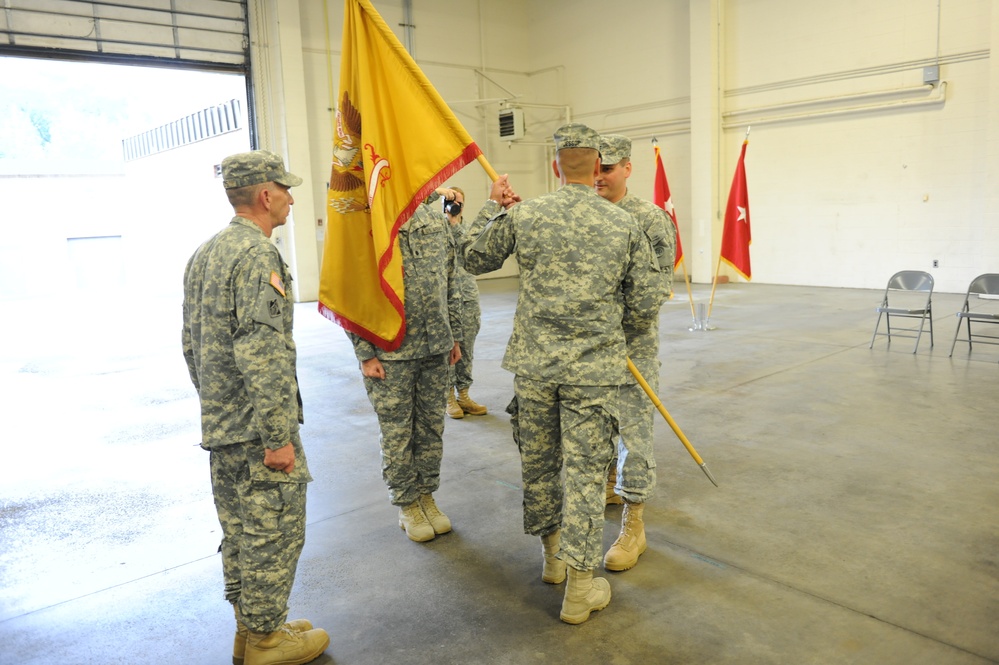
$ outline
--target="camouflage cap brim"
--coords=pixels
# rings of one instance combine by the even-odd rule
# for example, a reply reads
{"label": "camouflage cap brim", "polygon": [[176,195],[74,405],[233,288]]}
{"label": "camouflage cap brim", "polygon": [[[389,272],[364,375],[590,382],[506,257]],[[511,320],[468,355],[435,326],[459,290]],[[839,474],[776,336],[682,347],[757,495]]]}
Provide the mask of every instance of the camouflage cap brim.
{"label": "camouflage cap brim", "polygon": [[223,188],[228,189],[234,189],[269,182],[273,182],[288,187],[295,187],[304,183],[302,178],[285,170],[283,159],[278,155],[265,149],[227,156],[222,162]]}

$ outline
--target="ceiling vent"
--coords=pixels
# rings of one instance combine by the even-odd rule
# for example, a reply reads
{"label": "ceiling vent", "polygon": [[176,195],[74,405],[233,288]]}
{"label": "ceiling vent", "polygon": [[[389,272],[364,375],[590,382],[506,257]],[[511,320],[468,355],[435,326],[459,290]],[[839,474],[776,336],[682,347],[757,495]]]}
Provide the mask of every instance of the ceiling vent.
{"label": "ceiling vent", "polygon": [[499,135],[500,139],[509,141],[523,139],[525,134],[524,125],[524,114],[522,109],[516,108],[499,110]]}

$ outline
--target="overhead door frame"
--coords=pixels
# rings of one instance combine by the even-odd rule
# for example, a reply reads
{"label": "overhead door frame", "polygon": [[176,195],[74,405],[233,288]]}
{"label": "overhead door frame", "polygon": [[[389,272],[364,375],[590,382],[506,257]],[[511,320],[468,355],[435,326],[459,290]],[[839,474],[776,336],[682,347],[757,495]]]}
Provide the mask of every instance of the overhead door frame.
{"label": "overhead door frame", "polygon": [[83,59],[124,64],[174,66],[249,73],[250,62],[247,0],[0,0],[0,55],[18,55],[32,57],[56,57],[64,59]]}
{"label": "overhead door frame", "polygon": [[13,56],[87,61],[115,64],[193,69],[238,73],[244,75],[248,105],[246,111],[251,143],[256,143],[256,119],[251,70],[248,0],[0,0],[0,56]]}

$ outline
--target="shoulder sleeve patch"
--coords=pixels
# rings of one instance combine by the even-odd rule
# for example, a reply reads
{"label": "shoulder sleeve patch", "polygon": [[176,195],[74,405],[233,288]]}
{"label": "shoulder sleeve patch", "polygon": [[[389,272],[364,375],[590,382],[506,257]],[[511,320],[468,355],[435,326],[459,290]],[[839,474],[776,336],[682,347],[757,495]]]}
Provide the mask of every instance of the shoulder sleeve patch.
{"label": "shoulder sleeve patch", "polygon": [[274,288],[276,290],[280,293],[282,297],[286,297],[285,288],[284,284],[281,278],[276,271],[272,271],[269,282]]}

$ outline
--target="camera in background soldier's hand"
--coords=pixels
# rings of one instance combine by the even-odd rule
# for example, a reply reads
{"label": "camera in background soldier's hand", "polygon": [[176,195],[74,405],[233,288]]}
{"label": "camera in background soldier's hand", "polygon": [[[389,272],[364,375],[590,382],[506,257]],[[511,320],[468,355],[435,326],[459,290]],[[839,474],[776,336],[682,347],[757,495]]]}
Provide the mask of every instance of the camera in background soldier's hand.
{"label": "camera in background soldier's hand", "polygon": [[462,210],[463,204],[455,200],[445,200],[443,204],[444,212],[454,217],[460,215]]}

